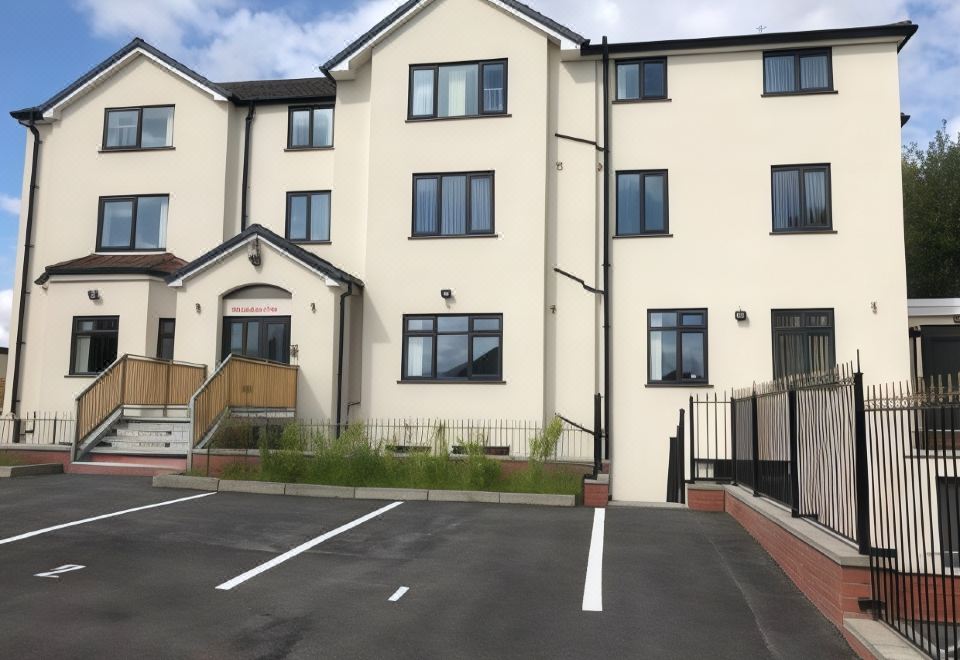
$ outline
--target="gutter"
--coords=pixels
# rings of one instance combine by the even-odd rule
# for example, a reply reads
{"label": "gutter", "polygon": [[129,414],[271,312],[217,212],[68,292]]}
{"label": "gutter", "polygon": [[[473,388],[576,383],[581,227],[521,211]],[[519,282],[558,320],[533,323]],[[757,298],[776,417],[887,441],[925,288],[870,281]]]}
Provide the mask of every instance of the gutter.
{"label": "gutter", "polygon": [[340,436],[342,428],[343,375],[344,350],[345,334],[345,319],[346,299],[353,295],[353,284],[349,281],[347,285],[347,290],[340,295],[339,326],[338,355],[337,386],[337,394],[336,399],[337,403],[336,418],[336,437]]}
{"label": "gutter", "polygon": [[603,168],[604,172],[603,193],[603,257],[602,274],[603,304],[603,328],[604,350],[603,354],[604,374],[603,399],[604,406],[605,452],[607,461],[611,460],[612,413],[611,396],[612,392],[610,335],[611,331],[611,305],[612,301],[610,267],[610,213],[609,209],[610,189],[610,170],[611,160],[609,119],[610,115],[609,88],[609,44],[605,35],[602,40],[603,98],[603,145],[604,153]]}
{"label": "gutter", "polygon": [[248,222],[248,193],[249,171],[249,155],[253,120],[255,116],[255,112],[256,102],[250,101],[245,121],[244,149],[243,153],[241,193],[241,219],[240,228],[241,232],[247,228]]}
{"label": "gutter", "polygon": [[[30,252],[32,248],[33,222],[34,216],[36,183],[38,166],[39,150],[41,142],[39,132],[35,125],[35,121],[32,117],[27,124],[20,123],[28,128],[33,138],[33,147],[28,199],[28,206],[26,218],[23,257],[22,261],[21,282],[15,345],[16,349],[12,382],[10,412],[16,416],[19,411],[20,393],[21,356],[22,348],[25,343],[23,339],[23,330],[26,308],[27,284],[30,265]],[[17,440],[19,436],[19,429],[15,429],[13,440]]]}

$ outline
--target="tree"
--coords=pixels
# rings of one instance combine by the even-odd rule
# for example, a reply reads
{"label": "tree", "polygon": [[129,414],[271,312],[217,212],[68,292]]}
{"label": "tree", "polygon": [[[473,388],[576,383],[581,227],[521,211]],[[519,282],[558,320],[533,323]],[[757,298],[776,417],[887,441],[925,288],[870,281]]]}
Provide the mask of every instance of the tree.
{"label": "tree", "polygon": [[945,121],[924,152],[914,143],[904,149],[902,161],[903,191],[908,295],[912,298],[960,297],[960,132],[955,140],[948,134]]}

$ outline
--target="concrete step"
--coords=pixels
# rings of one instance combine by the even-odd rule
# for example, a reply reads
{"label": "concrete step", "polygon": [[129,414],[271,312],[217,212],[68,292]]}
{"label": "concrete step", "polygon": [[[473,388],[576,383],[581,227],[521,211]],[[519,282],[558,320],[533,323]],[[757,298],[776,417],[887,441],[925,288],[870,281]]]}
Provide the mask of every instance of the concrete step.
{"label": "concrete step", "polygon": [[184,471],[186,462],[184,458],[182,466],[175,467],[169,466],[165,467],[142,463],[106,462],[101,461],[75,462],[66,465],[64,471],[69,474],[75,474],[129,476],[138,476],[151,477],[164,474],[169,474]]}
{"label": "concrete step", "polygon": [[107,438],[91,451],[105,449],[127,451],[158,451],[165,452],[172,451],[176,453],[186,453],[188,446],[187,442],[151,441],[123,440],[115,438]]}
{"label": "concrete step", "polygon": [[116,427],[112,431],[113,435],[124,437],[168,437],[185,436],[187,431],[186,425],[181,429],[159,428],[152,428],[159,425],[142,426],[138,425],[128,425]]}
{"label": "concrete step", "polygon": [[96,449],[96,453],[92,453],[81,462],[86,463],[128,464],[169,469],[185,470],[186,465],[186,456],[158,455],[140,454],[125,452],[103,452]]}
{"label": "concrete step", "polygon": [[186,457],[188,450],[186,446],[181,447],[119,446],[105,446],[101,445],[91,450],[85,460],[100,460],[94,457],[106,458],[108,460],[114,460],[118,457],[131,456],[135,456],[138,460],[143,457],[173,457],[177,458]]}

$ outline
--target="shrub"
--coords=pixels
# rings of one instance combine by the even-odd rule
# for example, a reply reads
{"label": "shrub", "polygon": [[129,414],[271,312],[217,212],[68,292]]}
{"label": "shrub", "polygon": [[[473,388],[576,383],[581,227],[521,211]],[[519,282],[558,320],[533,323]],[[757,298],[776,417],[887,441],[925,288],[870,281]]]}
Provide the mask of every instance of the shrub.
{"label": "shrub", "polygon": [[535,436],[531,442],[530,453],[530,463],[541,465],[549,459],[555,456],[560,437],[563,430],[563,422],[559,417],[555,417],[547,424],[542,433]]}

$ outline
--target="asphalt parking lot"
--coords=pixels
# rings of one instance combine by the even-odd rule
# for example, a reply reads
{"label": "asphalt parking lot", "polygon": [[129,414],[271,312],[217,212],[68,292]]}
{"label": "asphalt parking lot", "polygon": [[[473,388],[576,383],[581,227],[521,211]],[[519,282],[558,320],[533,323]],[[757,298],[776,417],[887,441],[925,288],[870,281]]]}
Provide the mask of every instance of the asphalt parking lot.
{"label": "asphalt parking lot", "polygon": [[[729,516],[673,509],[609,508],[605,514],[601,551],[591,549],[595,523],[594,510],[456,503],[334,500],[225,493],[210,494],[151,488],[147,478],[61,475],[0,480],[0,656],[15,658],[507,658],[694,658],[854,658],[838,632],[816,611],[753,540]],[[131,512],[71,526],[59,526],[124,510]]]}

